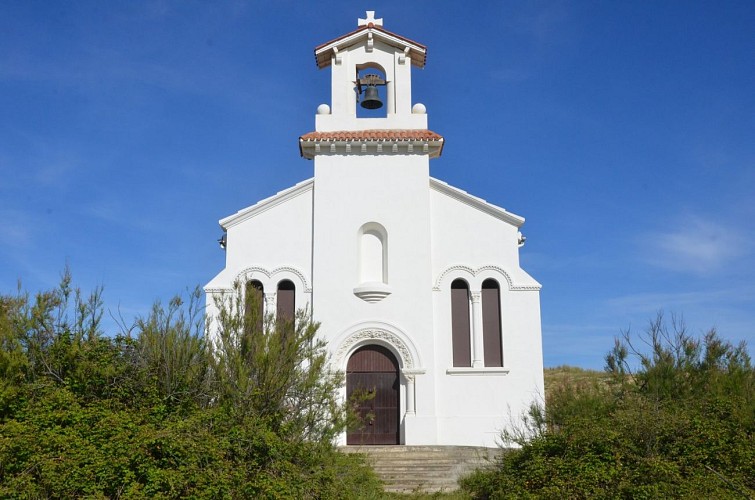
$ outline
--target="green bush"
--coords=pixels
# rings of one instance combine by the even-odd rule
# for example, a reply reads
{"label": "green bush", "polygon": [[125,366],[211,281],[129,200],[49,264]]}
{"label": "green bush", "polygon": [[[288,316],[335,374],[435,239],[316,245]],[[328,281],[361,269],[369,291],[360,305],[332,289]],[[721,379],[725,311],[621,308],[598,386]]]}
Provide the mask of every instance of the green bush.
{"label": "green bush", "polygon": [[536,405],[525,418],[524,424],[504,432],[503,438],[515,448],[504,453],[493,469],[478,471],[462,480],[461,486],[475,498],[749,498],[755,493],[755,373],[744,343],[736,346],[724,341],[713,330],[700,339],[688,335],[684,325],[672,318],[670,328],[660,314],[639,341],[649,349],[639,350],[629,332],[620,339],[606,357],[607,380],[558,385],[547,393],[546,412]]}
{"label": "green bush", "polygon": [[328,372],[323,345],[315,340],[317,326],[302,313],[295,324],[265,322],[257,329],[235,328],[247,320],[230,306],[240,303],[239,296],[230,296],[223,312],[222,335],[215,344],[204,336],[198,290],[189,294],[188,301],[177,297],[165,307],[157,304],[146,318],[139,318],[122,335],[106,336],[99,329],[102,308],[99,289],[85,300],[65,272],[60,288],[31,297],[26,293],[0,297],[0,498],[31,498],[120,497],[125,498],[343,498],[375,497],[381,490],[379,481],[359,456],[339,454],[330,441],[348,421],[347,407],[336,398],[342,375]]}

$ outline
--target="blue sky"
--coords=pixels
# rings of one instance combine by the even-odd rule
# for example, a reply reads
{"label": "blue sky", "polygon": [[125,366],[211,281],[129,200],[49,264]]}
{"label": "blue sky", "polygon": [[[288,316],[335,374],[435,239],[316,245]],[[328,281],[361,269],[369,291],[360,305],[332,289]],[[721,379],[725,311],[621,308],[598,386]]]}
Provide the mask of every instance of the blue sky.
{"label": "blue sky", "polygon": [[447,139],[442,158],[430,162],[432,175],[526,218],[522,266],[544,285],[541,294],[545,364],[602,368],[603,356],[621,330],[641,331],[659,310],[682,315],[693,334],[715,326],[725,338],[755,342],[755,5],[751,1],[609,2],[378,2],[360,5],[350,2],[137,1],[131,2],[3,1],[0,5],[0,293],[14,293],[18,279],[31,292],[55,286],[66,264],[84,291],[103,284],[106,307],[129,318],[147,312],[152,303],[208,281],[225,265],[217,220],[312,175],[312,162],[299,158],[297,136],[313,130],[316,105],[329,100],[329,72],[315,69],[313,47],[356,28],[356,21],[368,8],[384,19],[385,28],[429,46],[427,68],[414,71],[413,100],[427,105],[430,127]]}

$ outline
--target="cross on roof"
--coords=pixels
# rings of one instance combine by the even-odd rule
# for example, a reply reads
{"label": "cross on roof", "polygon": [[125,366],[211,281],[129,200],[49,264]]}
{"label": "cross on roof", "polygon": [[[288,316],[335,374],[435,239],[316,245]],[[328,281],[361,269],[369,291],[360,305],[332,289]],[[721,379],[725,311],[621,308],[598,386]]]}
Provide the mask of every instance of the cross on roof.
{"label": "cross on roof", "polygon": [[374,15],[376,11],[366,11],[366,19],[358,18],[358,27],[364,26],[368,26],[371,24],[375,26],[383,26],[383,18],[375,19]]}

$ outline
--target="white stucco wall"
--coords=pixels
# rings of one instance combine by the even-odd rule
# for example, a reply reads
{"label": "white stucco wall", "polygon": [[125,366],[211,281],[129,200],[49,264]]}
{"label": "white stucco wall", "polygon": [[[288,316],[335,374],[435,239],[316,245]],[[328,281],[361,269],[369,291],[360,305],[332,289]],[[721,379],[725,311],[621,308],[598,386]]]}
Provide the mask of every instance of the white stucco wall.
{"label": "white stucco wall", "polygon": [[[483,205],[484,201],[473,197],[464,198],[456,191],[448,195],[446,187],[431,189],[433,286],[436,355],[435,363],[438,409],[438,440],[444,444],[457,445],[465,444],[494,446],[501,428],[509,423],[509,415],[520,415],[536,397],[543,396],[541,334],[540,329],[539,284],[519,268],[518,227],[524,220],[495,207]],[[462,278],[469,284],[471,294],[479,292],[485,279],[494,278],[500,285],[503,368],[453,369],[450,287],[453,279]]]}
{"label": "white stucco wall", "polygon": [[285,278],[291,280],[296,287],[295,300],[297,308],[307,307],[311,300],[311,258],[313,183],[310,179],[257,203],[221,220],[221,226],[227,230],[226,257],[226,267],[205,286],[207,313],[210,322],[217,313],[212,294],[231,289],[235,281],[259,280],[263,285],[266,295],[275,292],[278,283]]}
{"label": "white stucco wall", "polygon": [[[297,305],[312,304],[314,318],[321,322],[320,334],[328,341],[335,367],[344,371],[350,354],[363,345],[376,342],[393,350],[401,366],[402,443],[415,445],[430,444],[495,446],[498,433],[512,415],[523,413],[531,401],[543,395],[542,358],[539,306],[539,284],[519,268],[518,220],[477,199],[433,188],[428,169],[429,159],[420,155],[319,156],[315,162],[315,177],[222,220],[228,232],[227,267],[206,286],[207,290],[229,289],[235,279],[259,279],[270,293],[281,279],[291,279],[297,287]],[[452,361],[450,283],[457,278],[466,279],[472,292],[479,291],[485,278],[495,278],[500,285],[503,356],[503,368],[454,369]],[[376,302],[369,302],[354,293],[360,286],[360,228],[376,222],[385,232],[387,274],[383,288],[391,293]],[[408,408],[410,397],[415,409]]]}
{"label": "white stucco wall", "polygon": [[[428,291],[432,279],[430,256],[430,205],[427,185],[429,159],[423,155],[355,156],[322,156],[315,160],[315,216],[313,312],[321,324],[321,333],[330,343],[335,354],[349,338],[348,333],[356,334],[365,330],[400,332],[407,337],[424,360],[434,357],[432,314],[432,299]],[[360,287],[358,237],[360,227],[371,222],[379,223],[387,231],[387,289],[391,293],[378,302],[367,302],[353,292]],[[434,391],[432,375],[417,375],[417,383],[425,389],[417,392],[417,418],[434,416]],[[410,369],[419,370],[427,368],[415,359]],[[340,369],[345,369],[346,357],[338,360]],[[406,395],[402,394],[402,404],[406,405]],[[352,344],[351,352],[360,346]],[[397,351],[400,363],[404,362]],[[412,441],[411,433],[406,439]]]}

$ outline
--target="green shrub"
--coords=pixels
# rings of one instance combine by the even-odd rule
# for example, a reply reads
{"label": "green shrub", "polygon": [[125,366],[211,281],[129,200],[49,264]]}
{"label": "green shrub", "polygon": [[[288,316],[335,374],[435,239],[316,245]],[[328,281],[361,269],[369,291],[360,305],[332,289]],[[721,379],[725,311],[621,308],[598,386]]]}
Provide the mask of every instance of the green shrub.
{"label": "green shrub", "polygon": [[106,336],[98,329],[102,306],[98,291],[85,300],[65,272],[60,288],[31,297],[21,291],[14,297],[0,297],[0,498],[76,498],[80,497],[167,498],[370,498],[380,494],[380,482],[359,456],[338,454],[330,439],[343,428],[348,418],[336,395],[342,376],[327,370],[323,345],[315,341],[317,326],[302,313],[297,323],[267,323],[264,332],[232,328],[246,319],[225,308],[223,345],[210,343],[203,334],[198,291],[189,294],[188,301],[177,297],[165,308],[157,304],[146,318],[138,318],[124,335]]}
{"label": "green shrub", "polygon": [[462,488],[476,498],[746,498],[755,495],[755,373],[744,343],[736,346],[724,341],[713,330],[699,340],[688,335],[683,324],[672,319],[670,328],[660,315],[641,337],[640,345],[648,345],[647,351],[638,350],[628,332],[608,354],[606,376],[590,381],[583,378],[576,384],[561,382],[555,388],[547,387],[547,412],[538,406],[532,409],[524,427],[529,433],[508,430],[502,437],[520,447],[504,453],[493,469],[475,472],[461,481]]}

